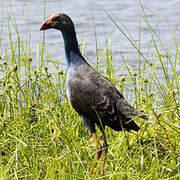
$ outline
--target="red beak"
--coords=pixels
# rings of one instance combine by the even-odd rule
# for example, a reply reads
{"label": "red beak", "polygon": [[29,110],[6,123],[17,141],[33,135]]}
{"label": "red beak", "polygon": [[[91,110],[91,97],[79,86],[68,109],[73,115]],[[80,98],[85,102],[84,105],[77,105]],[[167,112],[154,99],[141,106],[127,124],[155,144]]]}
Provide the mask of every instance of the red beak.
{"label": "red beak", "polygon": [[40,31],[49,29],[50,27],[51,29],[51,24],[49,19],[45,21],[40,27]]}

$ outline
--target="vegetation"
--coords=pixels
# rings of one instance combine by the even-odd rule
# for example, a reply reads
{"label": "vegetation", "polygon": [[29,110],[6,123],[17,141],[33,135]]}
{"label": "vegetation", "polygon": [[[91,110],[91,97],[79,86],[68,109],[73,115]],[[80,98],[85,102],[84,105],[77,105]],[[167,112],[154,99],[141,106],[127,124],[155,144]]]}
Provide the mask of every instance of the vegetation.
{"label": "vegetation", "polygon": [[[101,176],[98,171],[101,161],[97,162],[95,173],[91,177],[89,174],[91,163],[95,163],[94,157],[96,149],[91,136],[79,117],[70,105],[66,95],[65,85],[66,73],[59,69],[59,64],[52,59],[46,50],[43,42],[38,48],[36,54],[31,53],[31,49],[27,47],[28,42],[21,39],[19,33],[18,26],[14,25],[13,17],[9,17],[9,33],[10,49],[3,52],[1,50],[0,69],[0,179],[114,179],[180,179],[180,128],[179,124],[180,116],[180,87],[178,69],[180,61],[178,45],[174,39],[174,51],[173,53],[165,46],[156,31],[152,28],[142,6],[142,12],[139,23],[139,38],[138,42],[134,41],[129,33],[122,30],[121,26],[106,12],[113,24],[127,39],[134,47],[136,51],[137,66],[133,67],[122,55],[122,64],[116,68],[113,64],[113,56],[109,42],[101,53],[97,53],[97,64],[96,68],[104,74],[124,95],[131,103],[135,107],[145,112],[148,116],[150,120],[146,120],[135,118],[141,129],[138,133],[130,132],[115,132],[108,128],[106,130],[106,134],[109,144],[109,152],[106,160],[105,175]],[[148,32],[151,37],[149,43],[149,47],[154,47],[152,52],[150,48],[147,57],[141,53],[141,22],[147,23]],[[15,31],[18,39],[13,43],[12,36],[12,27]],[[116,72],[125,72],[120,76],[116,76]],[[53,72],[49,71],[48,67],[54,67]],[[3,27],[3,17],[1,23],[1,30]],[[82,44],[81,47],[82,51],[85,51]],[[150,61],[148,55],[152,55]]]}

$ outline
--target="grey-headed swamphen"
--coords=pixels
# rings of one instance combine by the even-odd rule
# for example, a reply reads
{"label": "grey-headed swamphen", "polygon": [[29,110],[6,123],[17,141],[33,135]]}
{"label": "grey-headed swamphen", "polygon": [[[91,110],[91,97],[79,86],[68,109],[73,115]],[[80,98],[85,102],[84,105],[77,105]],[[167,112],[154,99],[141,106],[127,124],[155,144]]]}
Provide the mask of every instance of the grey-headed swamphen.
{"label": "grey-headed swamphen", "polygon": [[[134,108],[126,101],[121,93],[104,77],[98,72],[90,66],[82,55],[79,49],[74,25],[70,17],[62,13],[54,14],[41,25],[40,30],[55,29],[61,31],[63,36],[65,48],[65,52],[68,66],[67,77],[66,82],[67,94],[71,104],[76,111],[80,116],[90,132],[92,133],[93,139],[97,146],[96,159],[97,160],[102,156],[103,163],[100,170],[103,175],[104,171],[104,166],[106,154],[107,154],[108,146],[105,135],[105,126],[108,126],[116,131],[120,131],[123,129],[130,131],[131,130],[138,131],[139,129],[138,125],[131,119],[134,116],[138,116],[142,118],[147,118],[147,117]],[[102,132],[103,145],[102,147],[96,135],[95,124],[99,127]],[[93,173],[92,169],[89,173]]]}

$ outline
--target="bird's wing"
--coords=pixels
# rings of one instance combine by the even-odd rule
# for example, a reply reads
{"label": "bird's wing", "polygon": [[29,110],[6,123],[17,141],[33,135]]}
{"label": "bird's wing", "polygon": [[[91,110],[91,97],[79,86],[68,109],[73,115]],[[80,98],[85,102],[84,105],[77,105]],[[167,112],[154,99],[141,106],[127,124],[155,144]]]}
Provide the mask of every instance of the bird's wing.
{"label": "bird's wing", "polygon": [[90,80],[94,86],[94,102],[92,106],[94,109],[101,110],[105,110],[102,112],[104,112],[108,113],[109,117],[109,119],[114,120],[118,119],[117,118],[117,114],[119,114],[119,113],[125,116],[126,117],[139,116],[143,118],[147,118],[145,116],[141,115],[141,113],[130,105],[125,99],[121,93],[117,90],[117,88],[112,85],[110,81],[109,81],[103,76],[99,73],[93,69],[92,68],[91,73],[89,76]]}
{"label": "bird's wing", "polygon": [[[70,93],[71,93],[70,100],[72,105],[75,109],[80,115],[88,115],[87,118],[91,113],[92,115],[92,110],[96,110],[99,114],[100,116],[110,120],[113,121],[121,117],[118,116],[128,117],[135,116],[140,116],[140,112],[138,111],[134,108],[125,100],[123,96],[117,89],[117,88],[112,85],[110,81],[109,81],[103,76],[89,65],[87,63],[83,63],[83,64],[76,66],[76,65],[70,68],[67,80],[67,88]],[[85,110],[85,107],[89,107],[87,108]]]}

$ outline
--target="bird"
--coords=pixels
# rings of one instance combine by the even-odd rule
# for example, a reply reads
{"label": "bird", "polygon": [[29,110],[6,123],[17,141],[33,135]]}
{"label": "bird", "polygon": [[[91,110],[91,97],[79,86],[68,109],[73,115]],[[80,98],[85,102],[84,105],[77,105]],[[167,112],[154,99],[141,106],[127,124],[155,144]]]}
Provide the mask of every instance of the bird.
{"label": "bird", "polygon": [[[71,18],[67,15],[63,13],[53,13],[40,27],[40,31],[51,29],[59,30],[62,34],[64,42],[64,46],[67,63],[66,85],[67,95],[70,102],[72,106],[82,119],[83,123],[88,129],[92,136],[97,148],[95,156],[95,159],[98,160],[102,157],[102,164],[100,168],[100,173],[104,175],[104,169],[106,156],[108,151],[108,145],[105,134],[105,130],[106,126],[107,126],[116,131],[120,131],[125,130],[129,131],[132,130],[137,131],[141,128],[134,122],[133,117],[137,116],[141,118],[147,119],[147,116],[133,107],[126,101],[124,97],[118,89],[106,78],[89,64],[83,56],[80,51],[76,35],[76,32],[74,24]],[[102,133],[102,138],[103,144],[102,146],[96,133],[97,126]],[[89,174],[93,174],[93,169],[91,169]]]}

